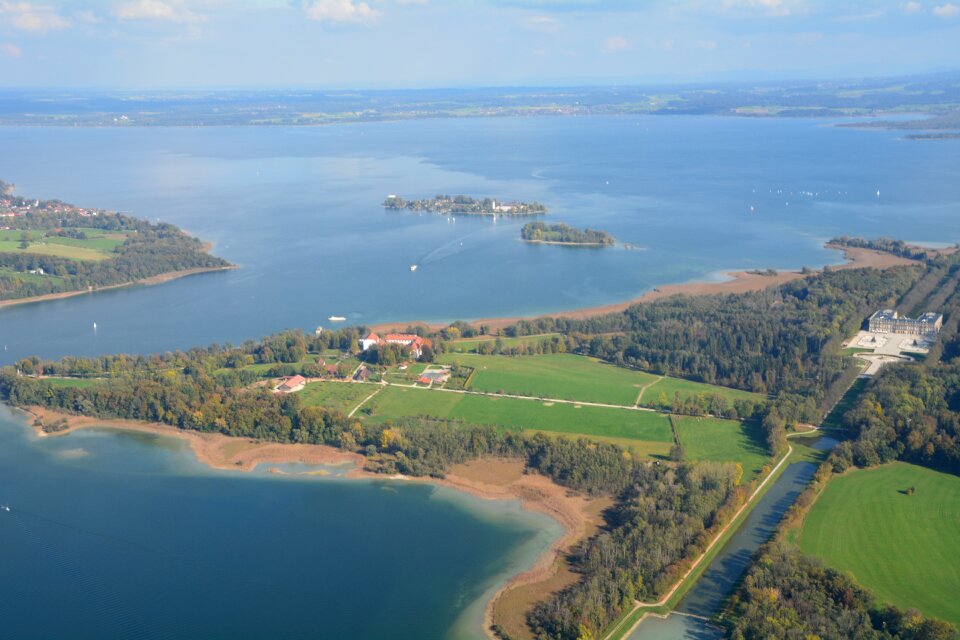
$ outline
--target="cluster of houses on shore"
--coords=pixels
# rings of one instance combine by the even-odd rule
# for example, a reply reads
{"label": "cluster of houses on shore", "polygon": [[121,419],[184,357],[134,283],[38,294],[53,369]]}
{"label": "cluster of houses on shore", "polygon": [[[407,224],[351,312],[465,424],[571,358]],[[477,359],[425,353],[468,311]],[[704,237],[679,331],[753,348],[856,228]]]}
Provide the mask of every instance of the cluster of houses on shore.
{"label": "cluster of houses on shore", "polygon": [[82,208],[56,201],[26,200],[22,198],[8,195],[0,195],[0,218],[13,218],[22,217],[30,213],[41,211],[45,213],[74,213],[82,217],[91,217],[99,215],[99,210]]}
{"label": "cluster of houses on shore", "polygon": [[412,358],[418,359],[422,356],[424,347],[428,348],[432,348],[432,340],[413,334],[385,334],[381,336],[373,332],[359,340],[358,345],[361,351],[367,351],[374,347],[387,344],[392,344],[407,347]]}

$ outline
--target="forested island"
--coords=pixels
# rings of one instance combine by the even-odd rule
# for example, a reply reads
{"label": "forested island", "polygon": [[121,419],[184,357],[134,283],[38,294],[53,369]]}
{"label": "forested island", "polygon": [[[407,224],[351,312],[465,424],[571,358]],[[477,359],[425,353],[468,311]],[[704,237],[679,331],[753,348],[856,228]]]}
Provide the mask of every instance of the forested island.
{"label": "forested island", "polygon": [[520,232],[523,240],[534,243],[587,246],[612,246],[616,240],[606,232],[592,229],[579,229],[562,223],[548,224],[541,222],[532,222],[524,225]]}
{"label": "forested island", "polygon": [[13,185],[0,181],[0,302],[43,296],[87,291],[153,279],[231,268],[227,261],[209,254],[200,240],[191,237],[175,226],[167,223],[156,223],[115,212],[81,207],[56,200],[30,199],[13,195]]}
{"label": "forested island", "polygon": [[450,196],[446,195],[438,195],[433,198],[414,200],[407,200],[395,195],[389,195],[383,203],[384,208],[391,210],[400,210],[404,209],[415,212],[429,212],[448,215],[470,215],[520,217],[542,215],[547,213],[547,208],[538,202],[529,203],[514,201],[506,202],[487,197],[482,199],[478,199],[463,195]]}
{"label": "forested island", "polygon": [[[433,341],[418,363],[401,347],[390,345],[392,360],[405,360],[420,371],[432,361],[447,363],[460,389],[478,374],[456,355],[463,348],[487,349],[506,361],[560,354],[616,372],[641,372],[670,377],[671,389],[694,383],[716,392],[662,394],[646,402],[631,385],[628,402],[656,407],[645,419],[667,419],[677,441],[667,456],[643,455],[626,440],[521,428],[437,416],[427,411],[429,397],[460,397],[423,388],[398,390],[415,396],[406,413],[391,414],[375,401],[351,413],[301,394],[276,393],[260,383],[266,369],[270,374],[323,376],[331,353],[341,354],[334,376],[342,377],[348,360],[382,378],[388,394],[388,378],[406,374],[380,362],[379,353],[356,354],[356,345],[367,329],[356,327],[310,335],[290,331],[238,346],[219,345],[151,356],[118,355],[50,361],[27,357],[0,371],[0,399],[18,407],[38,406],[68,414],[158,422],[183,430],[217,433],[271,442],[324,444],[363,455],[369,471],[442,478],[453,465],[477,458],[500,457],[520,459],[528,472],[542,474],[569,490],[609,500],[603,527],[571,549],[566,561],[572,579],[527,610],[523,632],[498,626],[493,630],[502,637],[574,640],[601,636],[638,601],[654,601],[667,593],[772,468],[771,458],[787,450],[786,434],[802,423],[819,423],[862,370],[853,357],[842,354],[842,344],[872,311],[899,301],[907,308],[931,305],[945,310],[944,333],[923,364],[890,367],[844,419],[844,429],[853,440],[838,447],[820,474],[903,459],[956,473],[960,464],[960,419],[953,404],[960,391],[958,323],[960,316],[958,256],[938,254],[903,267],[824,270],[763,291],[720,296],[674,296],[594,318],[544,318],[512,324],[483,347],[486,329],[458,321],[442,330],[408,329]],[[953,627],[892,607],[878,607],[868,593],[849,578],[771,547],[743,583],[728,616],[728,638],[852,637],[953,639]],[[741,421],[766,449],[767,460],[755,474],[729,458],[699,457],[679,443],[683,425],[723,418]],[[366,398],[372,383],[325,382],[339,394],[354,386]],[[527,421],[540,403],[518,400]],[[506,406],[510,399],[494,392],[496,407]],[[55,432],[65,425],[52,421],[39,427]],[[576,415],[582,424],[591,407],[581,406]],[[579,386],[584,393],[596,381],[587,376]],[[723,423],[707,422],[720,435]]]}

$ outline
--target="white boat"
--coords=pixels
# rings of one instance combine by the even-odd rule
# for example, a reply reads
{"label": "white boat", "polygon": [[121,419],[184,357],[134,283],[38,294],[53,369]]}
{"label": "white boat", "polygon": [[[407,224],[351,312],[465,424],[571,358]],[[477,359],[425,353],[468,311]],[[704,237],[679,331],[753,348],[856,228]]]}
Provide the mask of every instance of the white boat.
{"label": "white boat", "polygon": [[342,322],[346,320],[346,318],[342,316],[331,316],[327,319],[331,322]]}
{"label": "white boat", "polygon": [[411,272],[413,272],[417,270],[418,266],[419,265],[413,264],[409,266],[409,268]]}
{"label": "white boat", "polygon": [[0,508],[1,509],[7,512],[9,512],[11,511],[10,507],[6,505],[2,505]]}

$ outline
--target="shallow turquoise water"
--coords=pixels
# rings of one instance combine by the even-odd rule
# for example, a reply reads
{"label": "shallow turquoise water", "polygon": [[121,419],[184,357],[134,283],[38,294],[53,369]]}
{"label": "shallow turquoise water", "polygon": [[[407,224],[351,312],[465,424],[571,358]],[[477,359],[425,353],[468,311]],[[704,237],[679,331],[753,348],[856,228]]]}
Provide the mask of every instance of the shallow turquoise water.
{"label": "shallow turquoise water", "polygon": [[[891,235],[918,241],[960,240],[960,143],[901,141],[899,133],[836,128],[823,121],[702,117],[562,117],[435,120],[303,128],[114,129],[0,128],[0,178],[17,183],[20,193],[115,209],[171,221],[216,244],[216,252],[242,266],[238,271],[194,277],[156,287],[112,291],[90,296],[0,311],[0,363],[29,354],[49,356],[127,351],[156,351],[226,340],[237,342],[287,328],[313,329],[333,314],[361,324],[390,320],[444,320],[538,313],[613,302],[634,297],[659,284],[714,277],[725,269],[814,266],[839,262],[838,254],[822,249],[822,240],[836,234]],[[414,197],[458,192],[542,201],[552,209],[548,219],[603,229],[642,250],[582,250],[524,244],[518,240],[520,221],[491,221],[385,212],[379,204],[388,192]]]}
{"label": "shallow turquoise water", "polygon": [[64,437],[37,439],[21,420],[0,405],[0,503],[12,507],[10,512],[0,511],[0,621],[3,638],[368,638],[480,638],[484,598],[510,573],[525,569],[560,531],[547,517],[522,512],[516,503],[486,502],[423,485],[399,486],[394,483],[278,476],[267,473],[214,472],[198,465],[181,441],[128,432],[80,431]]}

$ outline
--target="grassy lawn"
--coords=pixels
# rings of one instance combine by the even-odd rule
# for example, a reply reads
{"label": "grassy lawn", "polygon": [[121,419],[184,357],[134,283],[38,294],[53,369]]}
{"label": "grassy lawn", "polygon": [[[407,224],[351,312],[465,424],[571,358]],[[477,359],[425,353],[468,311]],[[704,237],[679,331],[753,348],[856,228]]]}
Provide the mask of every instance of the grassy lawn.
{"label": "grassy lawn", "polygon": [[380,422],[407,416],[426,416],[447,419],[459,419],[469,424],[489,425],[516,430],[524,429],[548,432],[665,443],[667,452],[673,439],[667,416],[652,412],[574,405],[561,403],[553,404],[532,400],[493,397],[411,388],[389,387],[375,397],[368,405],[372,410],[371,420]]}
{"label": "grassy lawn", "polygon": [[[831,480],[813,507],[804,524],[799,538],[801,549],[806,553],[823,558],[828,565],[852,574],[858,582],[875,593],[880,600],[904,607],[913,607],[928,615],[960,625],[960,553],[956,547],[960,534],[960,477],[904,463],[895,463],[877,468],[853,471]],[[909,487],[917,488],[914,496],[903,493]]]}
{"label": "grassy lawn", "polygon": [[747,399],[757,401],[765,400],[765,396],[755,393],[671,377],[665,377],[645,390],[641,399],[641,404],[649,406],[655,406],[661,393],[665,394],[671,402],[677,392],[683,398],[700,395],[719,395],[731,401],[738,399]]}
{"label": "grassy lawn", "polygon": [[303,406],[319,406],[329,410],[339,411],[346,414],[353,410],[361,401],[377,389],[377,385],[342,382],[329,382],[321,381],[309,383],[298,395]]}
{"label": "grassy lawn", "polygon": [[55,256],[78,260],[102,260],[112,257],[111,252],[126,241],[127,235],[121,232],[110,232],[98,229],[81,229],[88,237],[84,240],[52,235],[46,236],[45,232],[36,230],[26,232],[30,246],[26,249],[19,249],[23,230],[8,230],[0,231],[0,252],[21,252]]}
{"label": "grassy lawn", "polygon": [[672,419],[688,459],[698,461],[704,460],[709,461],[738,462],[742,465],[744,472],[744,481],[748,482],[758,475],[763,467],[770,459],[760,427],[753,423],[745,423],[737,421],[708,418],[673,416]]}
{"label": "grassy lawn", "polygon": [[102,381],[102,379],[76,378],[44,378],[45,382],[54,387],[62,387],[85,388],[92,386]]}
{"label": "grassy lawn", "polygon": [[[488,345],[493,348],[497,338],[488,336],[471,338],[464,338],[449,342],[446,347],[451,351],[465,353],[475,353],[480,345]],[[501,338],[501,343],[505,348],[514,347],[523,344],[534,344],[562,335],[558,333],[548,333],[512,338]]]}
{"label": "grassy lawn", "polygon": [[0,241],[0,252],[28,253],[35,254],[55,256],[78,260],[86,260],[99,261],[111,257],[108,253],[84,247],[45,242],[41,243],[31,243],[27,249],[19,249],[20,240],[15,241]]}
{"label": "grassy lawn", "polygon": [[493,393],[501,391],[510,394],[632,406],[636,401],[641,388],[657,378],[653,375],[621,368],[582,356],[567,354],[550,354],[531,356],[489,356],[470,354],[445,354],[440,360],[445,363],[457,362],[475,369],[471,384],[471,390]]}

